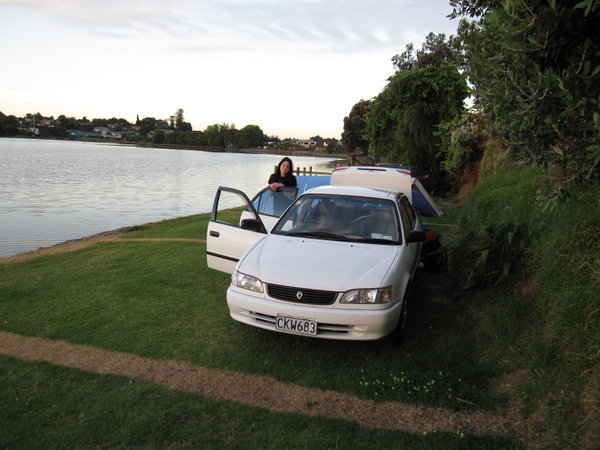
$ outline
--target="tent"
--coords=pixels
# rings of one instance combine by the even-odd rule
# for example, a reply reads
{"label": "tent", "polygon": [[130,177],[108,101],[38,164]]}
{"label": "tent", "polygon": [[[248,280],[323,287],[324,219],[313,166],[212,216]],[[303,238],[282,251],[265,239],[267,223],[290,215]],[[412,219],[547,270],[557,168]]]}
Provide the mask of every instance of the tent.
{"label": "tent", "polygon": [[420,181],[416,178],[412,176],[410,171],[405,169],[386,167],[360,166],[336,168],[332,173],[330,183],[332,185],[339,185],[360,186],[385,189],[404,193],[409,199],[415,210],[422,215],[434,217],[440,217],[444,214],[437,206]]}

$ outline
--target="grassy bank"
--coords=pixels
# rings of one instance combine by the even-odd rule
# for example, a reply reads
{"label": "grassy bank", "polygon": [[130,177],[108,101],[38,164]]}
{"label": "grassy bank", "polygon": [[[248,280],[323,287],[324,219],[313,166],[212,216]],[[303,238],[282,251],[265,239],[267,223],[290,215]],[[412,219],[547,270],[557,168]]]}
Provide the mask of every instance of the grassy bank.
{"label": "grassy bank", "polygon": [[457,217],[459,236],[452,244],[454,290],[462,293],[462,299],[478,320],[476,324],[476,339],[484,360],[499,361],[508,370],[501,387],[527,412],[541,419],[551,443],[560,448],[594,448],[600,439],[600,189],[574,187],[558,190],[556,180],[551,173],[535,169],[507,171],[484,180],[477,187]]}

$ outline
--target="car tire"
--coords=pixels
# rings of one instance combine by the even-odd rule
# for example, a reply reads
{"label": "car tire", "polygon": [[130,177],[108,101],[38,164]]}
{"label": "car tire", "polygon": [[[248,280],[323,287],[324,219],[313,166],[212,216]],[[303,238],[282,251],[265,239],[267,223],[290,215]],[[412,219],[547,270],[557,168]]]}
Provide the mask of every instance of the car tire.
{"label": "car tire", "polygon": [[407,321],[408,315],[409,305],[410,289],[411,285],[409,284],[405,290],[404,297],[402,302],[402,306],[398,323],[394,332],[393,333],[395,339],[398,343],[402,341],[406,334]]}
{"label": "car tire", "polygon": [[405,331],[407,322],[408,310],[408,296],[405,295],[403,302],[399,320],[397,328],[397,331],[400,337],[404,336]]}

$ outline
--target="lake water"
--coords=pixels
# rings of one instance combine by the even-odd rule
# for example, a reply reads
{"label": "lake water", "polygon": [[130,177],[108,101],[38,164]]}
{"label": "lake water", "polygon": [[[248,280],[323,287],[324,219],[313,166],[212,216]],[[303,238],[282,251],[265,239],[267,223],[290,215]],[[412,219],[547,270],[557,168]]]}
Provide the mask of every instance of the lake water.
{"label": "lake water", "polygon": [[[0,138],[0,257],[7,256],[123,227],[211,211],[216,188],[221,185],[241,189],[251,198],[266,185],[269,175],[282,156],[278,155],[203,152],[199,151],[161,149],[87,142]],[[317,171],[328,171],[344,162],[330,158],[312,157],[292,157],[295,167],[311,167]]]}

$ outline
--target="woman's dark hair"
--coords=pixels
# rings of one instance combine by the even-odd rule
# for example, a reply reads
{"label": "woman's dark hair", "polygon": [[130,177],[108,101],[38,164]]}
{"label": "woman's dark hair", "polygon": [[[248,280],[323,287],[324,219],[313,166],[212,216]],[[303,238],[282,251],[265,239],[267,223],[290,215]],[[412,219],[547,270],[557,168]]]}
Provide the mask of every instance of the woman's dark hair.
{"label": "woman's dark hair", "polygon": [[289,173],[292,174],[294,170],[292,160],[288,157],[284,157],[278,164],[276,168],[274,173],[277,175],[280,175],[280,168],[282,164],[286,161],[289,163],[290,168]]}

